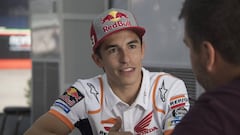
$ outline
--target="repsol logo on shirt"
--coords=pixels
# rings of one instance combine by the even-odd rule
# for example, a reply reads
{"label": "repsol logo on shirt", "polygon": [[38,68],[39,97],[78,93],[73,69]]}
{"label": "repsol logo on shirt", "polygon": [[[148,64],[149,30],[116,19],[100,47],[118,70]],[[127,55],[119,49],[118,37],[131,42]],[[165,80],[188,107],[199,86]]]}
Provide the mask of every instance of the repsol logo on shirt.
{"label": "repsol logo on shirt", "polygon": [[176,109],[176,108],[184,106],[186,103],[187,101],[188,103],[188,98],[184,95],[180,95],[178,96],[172,97],[170,100],[170,105],[171,109]]}

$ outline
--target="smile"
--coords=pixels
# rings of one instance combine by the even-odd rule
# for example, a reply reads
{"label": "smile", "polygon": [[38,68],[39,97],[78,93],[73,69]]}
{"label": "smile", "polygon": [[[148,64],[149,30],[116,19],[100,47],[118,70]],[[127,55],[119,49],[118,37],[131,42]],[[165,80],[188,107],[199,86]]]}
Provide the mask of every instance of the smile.
{"label": "smile", "polygon": [[122,72],[129,72],[134,71],[135,68],[125,68],[120,70]]}

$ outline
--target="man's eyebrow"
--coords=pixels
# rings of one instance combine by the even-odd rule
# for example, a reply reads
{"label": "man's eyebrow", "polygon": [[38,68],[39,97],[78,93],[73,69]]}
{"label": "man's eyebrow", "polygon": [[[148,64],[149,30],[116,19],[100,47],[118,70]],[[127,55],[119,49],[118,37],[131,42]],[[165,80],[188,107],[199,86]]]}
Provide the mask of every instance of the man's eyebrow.
{"label": "man's eyebrow", "polygon": [[112,44],[114,45],[108,45],[104,47],[104,50],[108,50],[110,48],[118,46],[116,45]]}
{"label": "man's eyebrow", "polygon": [[129,44],[136,43],[140,43],[139,42],[138,40],[133,40],[129,42],[127,43]]}
{"label": "man's eyebrow", "polygon": [[[119,46],[115,44],[111,44],[107,45],[103,47],[104,49],[105,50],[109,50],[107,49]],[[130,41],[126,44],[138,43],[140,42],[136,39],[134,40]]]}

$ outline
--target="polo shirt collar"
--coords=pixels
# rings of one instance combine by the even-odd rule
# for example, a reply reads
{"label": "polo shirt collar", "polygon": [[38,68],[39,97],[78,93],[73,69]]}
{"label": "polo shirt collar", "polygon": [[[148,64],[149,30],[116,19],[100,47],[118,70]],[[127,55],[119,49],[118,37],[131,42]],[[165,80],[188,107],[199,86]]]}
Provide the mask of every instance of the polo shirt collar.
{"label": "polo shirt collar", "polygon": [[150,94],[149,96],[150,92],[149,93],[150,89],[150,84],[149,73],[146,69],[142,68],[142,70],[143,76],[140,90],[138,95],[134,103],[135,104],[139,105],[145,109],[146,111],[147,107],[149,100]]}
{"label": "polo shirt collar", "polygon": [[[149,72],[143,68],[142,69],[143,76],[140,90],[136,99],[134,103],[132,104],[138,105],[145,109],[146,111],[149,100],[150,86]],[[103,74],[102,78],[103,78],[103,90],[105,95],[104,96],[104,103],[105,101],[107,106],[111,111],[118,103],[122,102],[113,92],[109,84],[108,83],[106,74]]]}
{"label": "polo shirt collar", "polygon": [[103,74],[102,79],[103,77],[103,87],[104,91],[103,89],[105,95],[104,96],[104,102],[107,102],[105,103],[110,110],[112,110],[115,105],[120,102],[122,101],[113,93],[113,92],[107,80],[107,78],[106,74]]}

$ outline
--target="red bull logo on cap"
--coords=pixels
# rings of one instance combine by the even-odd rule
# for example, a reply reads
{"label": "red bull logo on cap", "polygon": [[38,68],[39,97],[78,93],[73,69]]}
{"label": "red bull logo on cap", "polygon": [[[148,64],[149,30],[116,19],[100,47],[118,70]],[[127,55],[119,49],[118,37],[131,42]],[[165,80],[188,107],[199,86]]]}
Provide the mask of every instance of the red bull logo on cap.
{"label": "red bull logo on cap", "polygon": [[78,102],[82,100],[84,96],[75,88],[74,87],[70,87],[70,88],[66,90],[63,94],[64,95],[62,95],[58,98],[62,100],[66,103],[67,103],[67,105],[71,107],[77,103]]}
{"label": "red bull logo on cap", "polygon": [[125,14],[121,12],[115,11],[110,11],[112,12],[108,12],[110,13],[105,17],[102,19],[102,23],[104,23],[108,21],[111,21],[115,22],[119,20],[124,17],[124,18],[128,18],[129,17]]}
{"label": "red bull logo on cap", "polygon": [[103,27],[103,31],[106,32],[110,31],[115,28],[122,27],[132,26],[131,25],[131,24],[128,18],[127,14],[121,13],[123,12],[114,11],[110,11],[108,14],[108,15],[103,18],[102,19],[102,24],[106,24]]}

